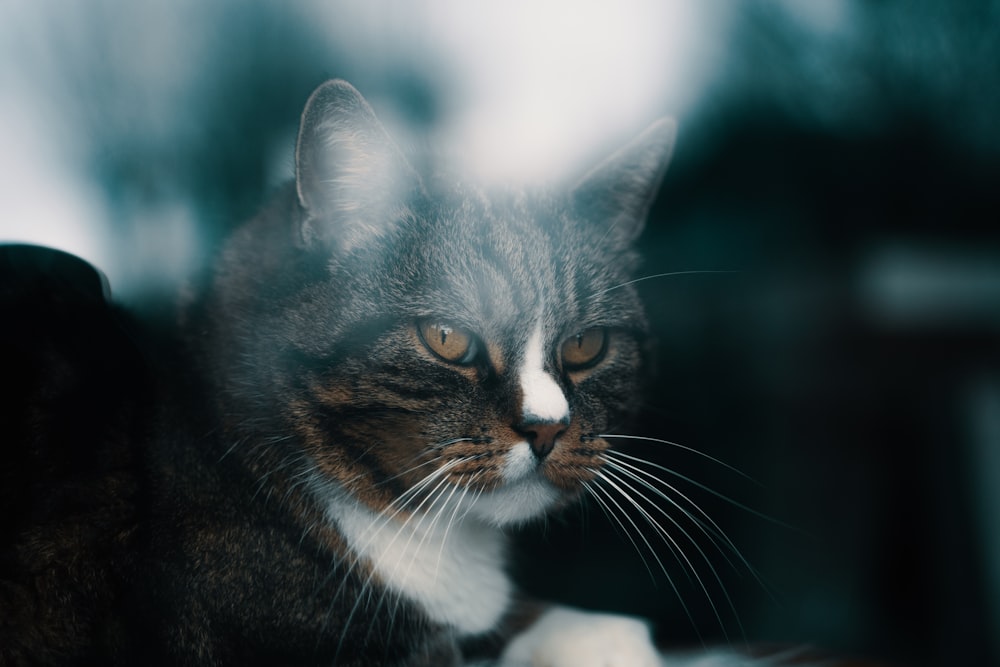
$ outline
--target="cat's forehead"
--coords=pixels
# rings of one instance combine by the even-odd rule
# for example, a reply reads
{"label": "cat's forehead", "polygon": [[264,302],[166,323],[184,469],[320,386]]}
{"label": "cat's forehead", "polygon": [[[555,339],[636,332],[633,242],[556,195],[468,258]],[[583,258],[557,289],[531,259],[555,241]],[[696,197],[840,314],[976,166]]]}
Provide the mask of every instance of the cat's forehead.
{"label": "cat's forehead", "polygon": [[541,324],[546,331],[582,323],[591,312],[589,294],[599,289],[599,276],[611,273],[602,264],[611,261],[595,255],[586,229],[569,218],[558,197],[549,194],[511,190],[488,191],[479,189],[464,188],[450,197],[440,200],[431,217],[425,221],[429,231],[425,238],[422,259],[434,302],[427,307],[440,308],[440,316],[452,316],[463,324],[496,331],[523,332]]}

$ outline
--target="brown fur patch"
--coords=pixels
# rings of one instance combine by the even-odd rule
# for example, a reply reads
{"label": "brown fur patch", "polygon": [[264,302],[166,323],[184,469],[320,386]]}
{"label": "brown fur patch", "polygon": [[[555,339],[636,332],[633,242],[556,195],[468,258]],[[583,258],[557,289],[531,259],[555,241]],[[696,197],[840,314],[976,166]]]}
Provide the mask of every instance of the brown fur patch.
{"label": "brown fur patch", "polygon": [[311,393],[322,403],[331,406],[338,406],[351,403],[355,397],[353,390],[349,387],[339,384],[316,384],[311,387]]}
{"label": "brown fur patch", "polygon": [[486,341],[486,348],[489,360],[492,367],[498,375],[503,375],[506,371],[506,360],[502,348],[495,341]]}
{"label": "brown fur patch", "polygon": [[545,477],[556,487],[566,492],[578,492],[584,483],[594,478],[593,470],[598,469],[603,465],[602,453],[608,449],[608,443],[600,438],[584,438],[578,421],[574,420],[559,439],[554,449],[542,463],[541,470]]}

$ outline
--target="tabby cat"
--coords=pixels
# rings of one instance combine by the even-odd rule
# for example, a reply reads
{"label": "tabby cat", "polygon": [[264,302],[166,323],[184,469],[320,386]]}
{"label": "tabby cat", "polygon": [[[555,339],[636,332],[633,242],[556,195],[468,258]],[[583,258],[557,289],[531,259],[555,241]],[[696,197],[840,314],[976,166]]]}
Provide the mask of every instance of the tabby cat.
{"label": "tabby cat", "polygon": [[646,321],[631,280],[638,260],[634,245],[672,149],[675,125],[662,119],[564,192],[481,189],[454,175],[418,174],[357,91],[344,81],[330,81],[315,90],[302,113],[293,180],[226,243],[205,292],[185,306],[177,352],[165,353],[104,302],[99,289],[43,273],[4,291],[4,309],[16,315],[19,333],[4,333],[12,370],[5,380],[5,454],[3,541],[0,545],[0,662],[6,664],[373,665],[450,665],[497,660],[509,665],[660,665],[645,625],[637,620],[542,606],[519,597],[505,571],[505,529],[543,516],[592,491],[613,450],[603,435],[627,421],[634,409]]}

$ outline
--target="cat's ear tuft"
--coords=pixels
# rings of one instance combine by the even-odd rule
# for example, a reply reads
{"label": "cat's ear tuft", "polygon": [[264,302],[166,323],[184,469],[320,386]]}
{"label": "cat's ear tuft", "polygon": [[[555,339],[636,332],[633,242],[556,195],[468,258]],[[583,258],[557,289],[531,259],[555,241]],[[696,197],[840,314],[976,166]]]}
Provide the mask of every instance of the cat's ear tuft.
{"label": "cat's ear tuft", "polygon": [[302,115],[295,155],[296,185],[299,202],[306,213],[300,234],[306,244],[318,242],[334,243],[344,251],[365,243],[372,235],[381,236],[403,216],[414,195],[422,191],[420,179],[364,98],[353,86],[342,80],[330,80],[318,87],[309,98]]}
{"label": "cat's ear tuft", "polygon": [[609,228],[606,237],[622,247],[632,243],[640,234],[650,207],[657,192],[674,147],[676,135],[676,122],[670,118],[662,118],[654,123],[628,144],[616,152],[585,175],[572,191],[573,203],[578,215]]}

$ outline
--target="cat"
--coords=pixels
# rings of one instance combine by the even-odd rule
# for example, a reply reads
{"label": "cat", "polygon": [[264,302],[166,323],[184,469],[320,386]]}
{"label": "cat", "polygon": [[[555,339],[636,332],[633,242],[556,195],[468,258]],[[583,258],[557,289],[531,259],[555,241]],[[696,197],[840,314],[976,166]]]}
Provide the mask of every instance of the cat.
{"label": "cat", "polygon": [[342,80],[322,84],[305,103],[296,147],[295,177],[225,243],[205,289],[183,306],[179,335],[155,344],[97,289],[44,272],[4,292],[4,308],[25,326],[6,340],[17,371],[4,380],[6,446],[3,541],[0,545],[0,664],[375,665],[660,665],[647,625],[642,620],[547,606],[521,597],[506,572],[506,531],[591,495],[615,451],[607,435],[635,413],[648,324],[632,281],[639,259],[635,245],[673,149],[675,125],[662,119],[565,189],[481,188],[459,175],[418,173],[357,90]]}

